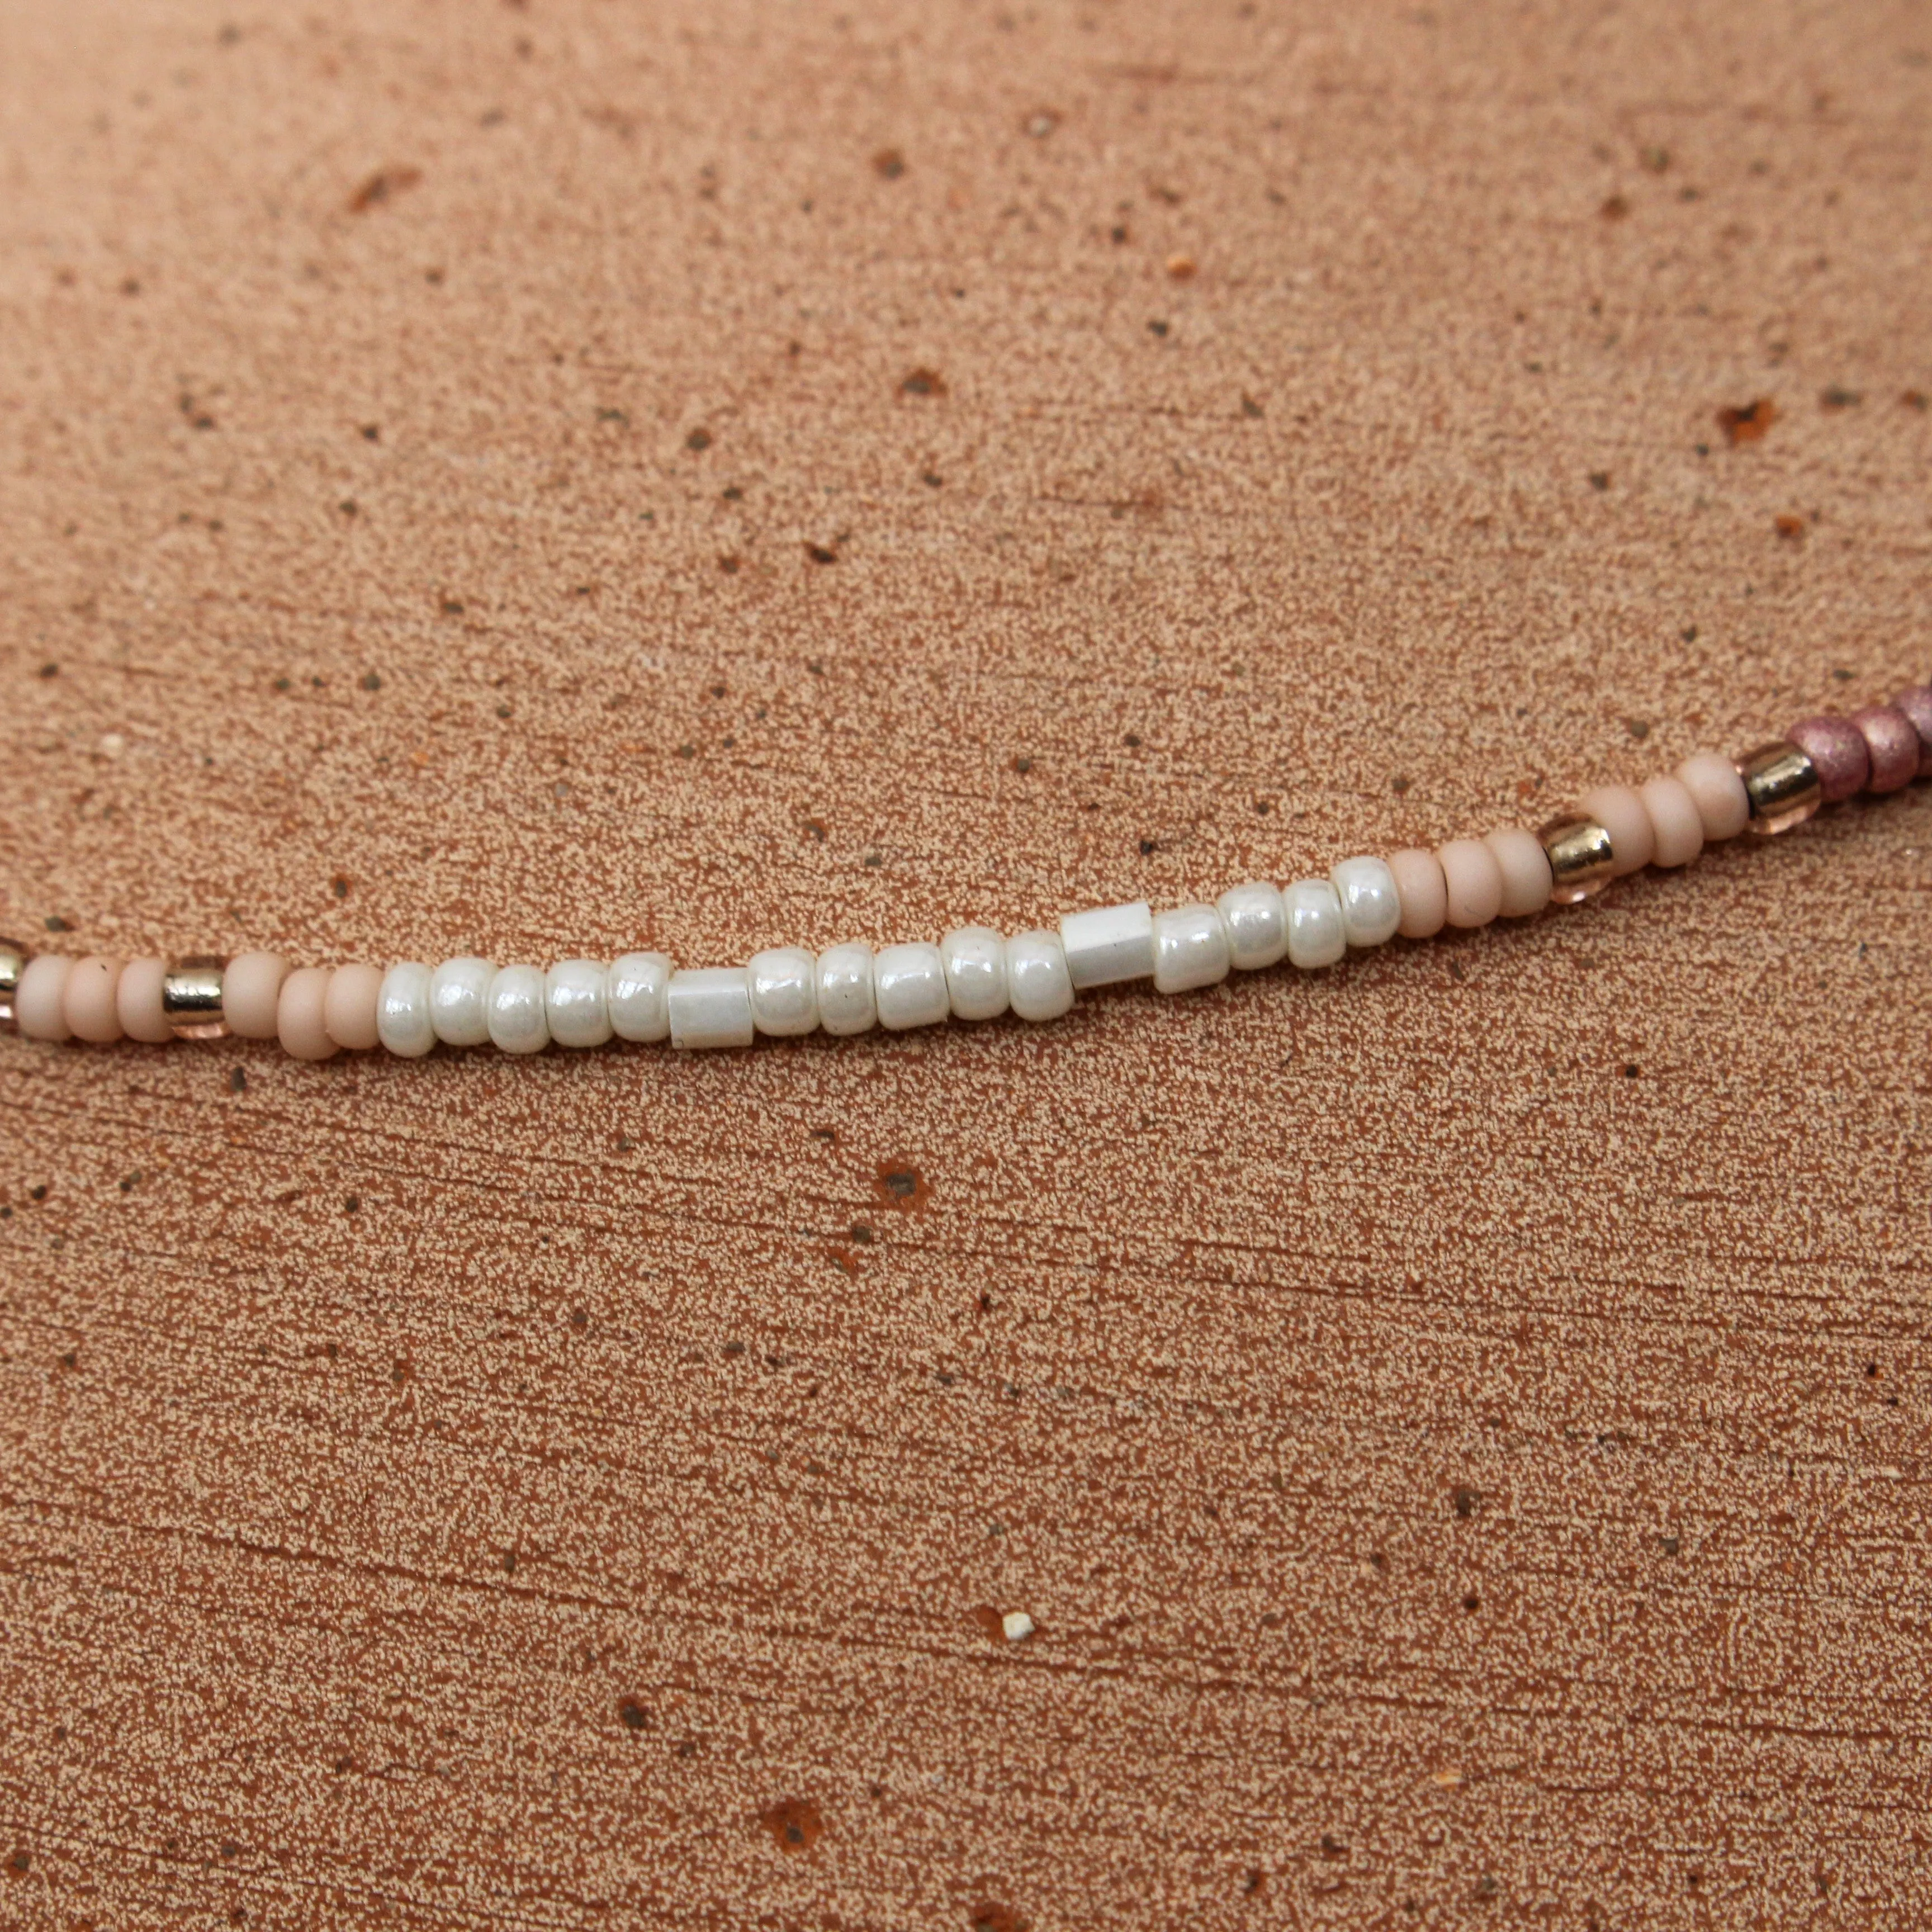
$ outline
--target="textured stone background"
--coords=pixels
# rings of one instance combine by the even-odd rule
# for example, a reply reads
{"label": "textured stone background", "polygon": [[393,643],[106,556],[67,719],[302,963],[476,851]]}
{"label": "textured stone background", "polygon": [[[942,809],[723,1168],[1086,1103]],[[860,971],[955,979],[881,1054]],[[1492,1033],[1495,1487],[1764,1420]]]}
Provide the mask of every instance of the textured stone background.
{"label": "textured stone background", "polygon": [[[658,1051],[294,1065],[268,1048],[0,1050],[0,1922],[21,1926],[1012,1928],[1894,1925],[1932,1910],[1928,1484],[1932,791],[1924,788],[1530,922],[1171,1001],[1129,991],[1070,1019],[683,1060]],[[0,928],[79,950],[283,946],[302,961],[666,946],[690,963],[1141,895],[1169,902],[1516,817],[1928,673],[1932,20],[1922,5],[810,4],[8,3],[0,12]],[[1732,447],[1714,416],[1763,397],[1770,433]]]}

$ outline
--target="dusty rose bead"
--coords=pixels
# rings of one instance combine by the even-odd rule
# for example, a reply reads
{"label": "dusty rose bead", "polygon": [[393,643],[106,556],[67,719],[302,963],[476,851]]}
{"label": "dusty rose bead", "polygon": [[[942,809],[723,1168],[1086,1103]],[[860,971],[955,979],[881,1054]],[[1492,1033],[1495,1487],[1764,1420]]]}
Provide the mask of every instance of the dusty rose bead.
{"label": "dusty rose bead", "polygon": [[1678,867],[1698,857],[1706,837],[1698,804],[1688,788],[1676,777],[1660,776],[1648,780],[1637,791],[1651,821],[1653,835],[1652,863],[1660,867]]}
{"label": "dusty rose bead", "polygon": [[1749,795],[1732,761],[1712,753],[1700,753],[1684,760],[1675,774],[1696,804],[1706,843],[1725,840],[1743,832],[1750,819]]}
{"label": "dusty rose bead", "polygon": [[1549,905],[1553,886],[1550,860],[1540,840],[1524,827],[1504,827],[1490,832],[1483,842],[1496,861],[1502,880],[1500,916],[1513,919],[1532,914]]}
{"label": "dusty rose bead", "polygon": [[1921,746],[1917,776],[1932,776],[1932,683],[1910,688],[1897,694],[1892,705],[1911,720],[1919,737]]}
{"label": "dusty rose bead", "polygon": [[1639,794],[1628,785],[1611,784],[1597,787],[1583,794],[1578,802],[1581,811],[1610,832],[1612,850],[1612,878],[1621,878],[1634,873],[1650,862],[1654,845],[1654,828]]}
{"label": "dusty rose bead", "polygon": [[1854,796],[1865,787],[1870,773],[1870,754],[1864,734],[1851,719],[1831,715],[1822,715],[1801,721],[1784,733],[1785,740],[1804,752],[1819,775],[1822,802],[1839,802]]}
{"label": "dusty rose bead", "polygon": [[167,1044],[175,1036],[163,1010],[162,997],[166,963],[160,958],[145,956],[129,960],[122,968],[116,991],[117,1017],[127,1038],[148,1044]]}
{"label": "dusty rose bead", "polygon": [[372,965],[358,964],[340,968],[331,973],[324,1003],[324,1024],[328,1036],[339,1046],[352,1051],[370,1051],[380,1043],[378,1006],[382,974]]}
{"label": "dusty rose bead", "polygon": [[1504,898],[1502,869],[1490,849],[1480,840],[1462,839],[1448,842],[1437,848],[1436,856],[1443,872],[1446,889],[1448,924],[1461,929],[1484,926],[1498,916]]}
{"label": "dusty rose bead", "polygon": [[28,961],[22,973],[16,995],[15,1010],[16,1030],[24,1036],[57,1042],[70,1040],[72,1032],[65,1016],[64,992],[75,962],[70,956],[43,954]]}
{"label": "dusty rose bead", "polygon": [[286,959],[272,953],[256,950],[238,956],[229,962],[224,974],[224,1012],[230,1033],[243,1039],[263,1040],[277,1038],[278,1030],[278,1008],[280,987],[289,970]]}
{"label": "dusty rose bead", "polygon": [[278,997],[278,1036],[283,1048],[294,1058],[314,1061],[327,1059],[338,1050],[338,1042],[329,1036],[325,1019],[325,1005],[331,974],[326,968],[308,968],[293,970],[282,982]]}
{"label": "dusty rose bead", "polygon": [[1400,910],[1399,932],[1406,937],[1419,938],[1431,937],[1440,932],[1447,918],[1447,889],[1441,866],[1434,853],[1420,848],[1405,848],[1389,856],[1387,862],[1396,882]]}
{"label": "dusty rose bead", "polygon": [[64,1015],[68,1028],[74,1036],[90,1043],[109,1044],[123,1038],[124,1029],[118,1018],[116,998],[123,961],[114,956],[90,956],[78,962],[68,976],[64,996]]}
{"label": "dusty rose bead", "polygon": [[1853,714],[1850,720],[1864,739],[1870,763],[1866,788],[1875,794],[1886,794],[1901,788],[1917,776],[1922,747],[1919,735],[1910,717],[1893,705],[1866,708]]}

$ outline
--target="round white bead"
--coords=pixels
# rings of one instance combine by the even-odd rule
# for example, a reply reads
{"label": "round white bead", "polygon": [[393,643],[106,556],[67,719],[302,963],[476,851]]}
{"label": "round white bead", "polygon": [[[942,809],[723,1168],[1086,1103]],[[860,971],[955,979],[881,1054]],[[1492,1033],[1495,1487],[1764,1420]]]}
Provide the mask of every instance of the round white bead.
{"label": "round white bead", "polygon": [[1367,947],[1382,944],[1395,935],[1400,922],[1400,901],[1393,872],[1382,859],[1370,855],[1343,860],[1331,868],[1330,878],[1340,902],[1346,944],[1353,947]]}
{"label": "round white bead", "polygon": [[1220,896],[1216,908],[1228,936],[1231,966],[1238,970],[1252,970],[1274,964],[1285,956],[1288,946],[1286,913],[1280,893],[1271,884],[1252,881],[1234,887]]}
{"label": "round white bead", "polygon": [[568,1048],[601,1046],[611,1039],[613,1030],[607,1005],[607,970],[600,962],[578,958],[556,962],[549,969],[545,986],[546,1017],[550,1039]]}
{"label": "round white bead", "polygon": [[760,951],[752,957],[747,968],[753,1019],[756,1030],[770,1036],[805,1035],[818,1025],[815,962],[812,954],[802,948],[774,948]]}
{"label": "round white bead", "polygon": [[1035,929],[1012,935],[1004,943],[1011,1011],[1029,1022],[1046,1022],[1061,1016],[1075,1004],[1075,993],[1061,940],[1056,933]]}
{"label": "round white bead", "polygon": [[534,965],[514,964],[498,969],[490,981],[488,1002],[488,1024],[490,1039],[500,1051],[519,1054],[541,1052],[549,1042],[544,973]]}
{"label": "round white bead", "polygon": [[674,1048],[688,1049],[736,1048],[751,1046],[754,1034],[748,976],[744,968],[677,970],[670,979],[667,998],[670,1040]]}
{"label": "round white bead", "polygon": [[1153,919],[1148,902],[1137,902],[1069,915],[1060,921],[1060,934],[1072,985],[1082,990],[1148,976],[1154,971]]}
{"label": "round white bead", "polygon": [[1219,912],[1214,906],[1192,904],[1162,912],[1154,919],[1154,980],[1156,991],[1171,994],[1219,982],[1227,976],[1230,967],[1228,940]]}
{"label": "round white bead", "polygon": [[955,1016],[969,1021],[995,1018],[1007,1010],[1010,1000],[1004,946],[1000,934],[985,926],[954,929],[944,935],[940,945],[951,1011]]}
{"label": "round white bead", "polygon": [[432,1024],[437,1039],[452,1046],[472,1047],[486,1044],[490,1038],[488,1013],[488,995],[495,969],[490,962],[472,956],[464,956],[442,962],[431,974],[430,998]]}
{"label": "round white bead", "polygon": [[944,960],[938,946],[925,943],[910,943],[882,948],[874,961],[874,980],[878,1022],[885,1029],[898,1030],[940,1023],[949,1017],[950,1009]]}
{"label": "round white bead", "polygon": [[1334,964],[1345,956],[1347,945],[1340,897],[1333,885],[1325,878],[1306,878],[1285,887],[1282,894],[1288,928],[1288,956],[1293,964],[1305,970]]}
{"label": "round white bead", "polygon": [[660,1042],[668,1037],[670,1029],[665,999],[673,968],[669,956],[657,951],[625,954],[611,964],[606,976],[606,1008],[613,1030],[619,1038],[633,1042]]}
{"label": "round white bead", "polygon": [[815,975],[820,1026],[828,1035],[847,1036],[868,1030],[878,1022],[873,955],[866,942],[848,942],[830,948],[817,956]]}
{"label": "round white bead", "polygon": [[408,962],[392,964],[385,975],[378,992],[377,1029],[380,1043],[394,1055],[410,1058],[420,1057],[430,1051],[437,1040],[431,1012],[431,972],[425,963]]}

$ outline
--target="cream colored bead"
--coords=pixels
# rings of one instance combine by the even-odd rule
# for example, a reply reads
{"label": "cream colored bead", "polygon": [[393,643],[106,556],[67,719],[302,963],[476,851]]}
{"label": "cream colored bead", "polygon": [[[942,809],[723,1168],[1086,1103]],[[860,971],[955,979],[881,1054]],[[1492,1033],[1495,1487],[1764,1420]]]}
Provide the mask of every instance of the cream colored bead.
{"label": "cream colored bead", "polygon": [[282,1047],[292,1058],[306,1061],[320,1061],[332,1057],[339,1050],[338,1042],[330,1036],[325,1022],[325,1006],[331,974],[326,968],[304,968],[292,970],[281,982],[278,1003],[278,1037]]}
{"label": "cream colored bead", "polygon": [[604,1046],[614,1033],[607,1006],[607,969],[601,962],[579,958],[555,962],[545,976],[545,1018],[550,1040],[563,1048],[584,1049]]}
{"label": "cream colored bead", "polygon": [[76,962],[68,978],[63,997],[64,1016],[73,1036],[93,1044],[109,1044],[122,1039],[124,1031],[118,1017],[117,1000],[118,983],[123,962],[118,956],[89,956]]}
{"label": "cream colored bead", "polygon": [[534,965],[519,964],[499,968],[490,980],[486,1010],[489,1037],[499,1050],[516,1055],[542,1052],[549,1044],[544,974]]}
{"label": "cream colored bead", "polygon": [[815,973],[820,1026],[827,1034],[844,1037],[867,1030],[878,1023],[874,958],[871,946],[864,941],[841,944],[818,954]]}
{"label": "cream colored bead", "polygon": [[874,984],[878,1022],[881,1028],[896,1030],[941,1023],[950,1016],[950,1010],[944,961],[939,947],[928,943],[910,943],[880,948],[874,961]]}
{"label": "cream colored bead", "polygon": [[1490,848],[1479,840],[1464,839],[1448,842],[1437,848],[1436,855],[1444,878],[1447,922],[1452,927],[1467,929],[1486,925],[1498,916],[1502,904],[1503,883],[1500,866]]}
{"label": "cream colored bead", "polygon": [[1612,878],[1621,878],[1634,873],[1650,862],[1655,842],[1652,821],[1636,789],[1626,785],[1608,784],[1596,787],[1582,794],[1578,802],[1580,811],[1610,832],[1612,851]]}
{"label": "cream colored bead", "polygon": [[1365,855],[1343,860],[1330,868],[1330,880],[1340,901],[1345,938],[1349,947],[1365,948],[1382,945],[1395,936],[1400,926],[1401,906],[1396,880],[1387,862],[1378,856]]}
{"label": "cream colored bead", "polygon": [[423,962],[404,962],[392,965],[383,976],[376,1003],[377,1034],[382,1046],[398,1057],[416,1058],[428,1054],[436,1043],[432,1014],[430,968]]}
{"label": "cream colored bead", "polygon": [[1398,892],[1401,915],[1398,929],[1402,936],[1412,938],[1431,938],[1441,931],[1447,918],[1447,886],[1442,866],[1435,853],[1422,848],[1403,848],[1391,854],[1388,862]]}
{"label": "cream colored bead", "polygon": [[655,1042],[668,1039],[670,1030],[667,998],[673,966],[669,956],[660,952],[637,952],[621,956],[608,969],[605,1000],[613,1030],[618,1037],[630,1042]]}
{"label": "cream colored bead", "polygon": [[1060,935],[1072,984],[1077,991],[1150,976],[1154,969],[1153,918],[1150,905],[1144,901],[1097,908],[1067,916],[1060,921]]}
{"label": "cream colored bead", "polygon": [[121,972],[116,992],[117,1016],[127,1038],[146,1044],[166,1044],[175,1037],[163,1007],[163,992],[166,970],[166,962],[158,958],[144,956],[129,960]]}
{"label": "cream colored bead", "polygon": [[27,962],[22,972],[16,997],[16,1022],[18,1032],[24,1036],[56,1042],[65,1042],[73,1036],[65,1014],[64,990],[75,963],[71,956],[41,954]]}
{"label": "cream colored bead", "polygon": [[954,1016],[976,1022],[997,1017],[1007,1011],[1010,1000],[1004,940],[998,932],[988,928],[977,926],[953,929],[944,935],[939,946],[945,970],[949,1002]]}
{"label": "cream colored bead", "polygon": [[747,968],[754,1025],[758,1032],[774,1036],[794,1036],[811,1033],[818,1024],[815,958],[803,948],[787,947],[764,950],[754,955]]}
{"label": "cream colored bead", "polygon": [[748,976],[744,968],[676,970],[672,976],[667,996],[671,1042],[674,1048],[688,1050],[741,1048],[752,1045],[754,1031]]}
{"label": "cream colored bead", "polygon": [[1674,777],[1659,776],[1651,778],[1639,788],[1639,795],[1652,823],[1654,839],[1652,862],[1660,867],[1674,868],[1689,863],[1700,856],[1705,838],[1702,817],[1695,799],[1682,781]]}
{"label": "cream colored bead", "polygon": [[1172,994],[1217,983],[1226,978],[1230,970],[1229,943],[1218,908],[1209,904],[1192,904],[1163,911],[1154,919],[1154,961],[1153,978],[1156,991]]}
{"label": "cream colored bead", "polygon": [[374,1049],[380,1042],[376,1009],[383,976],[379,968],[367,964],[352,964],[336,968],[331,974],[325,1000],[324,1022],[331,1038],[345,1049],[360,1052]]}
{"label": "cream colored bead", "polygon": [[1540,839],[1525,827],[1513,826],[1497,829],[1486,835],[1484,842],[1496,862],[1501,878],[1500,916],[1520,919],[1547,908],[1552,898],[1552,878],[1549,858]]}
{"label": "cream colored bead", "polygon": [[430,993],[432,1023],[437,1038],[446,1045],[464,1048],[479,1046],[489,1042],[488,998],[496,969],[490,961],[466,955],[441,962],[432,972]]}
{"label": "cream colored bead", "polygon": [[1732,761],[1714,754],[1701,752],[1686,759],[1676,769],[1675,775],[1690,793],[1698,808],[1706,842],[1715,842],[1736,836],[1744,830],[1750,820],[1750,802],[1744,784]]}
{"label": "cream colored bead", "polygon": [[1220,897],[1216,906],[1228,936],[1231,967],[1234,970],[1253,970],[1274,965],[1286,956],[1288,944],[1286,911],[1278,890],[1266,882],[1252,881],[1233,887]]}
{"label": "cream colored bead", "polygon": [[1034,928],[1010,937],[1004,944],[1011,1010],[1020,1018],[1034,1023],[1050,1021],[1064,1015],[1075,1004],[1075,992],[1058,934]]}
{"label": "cream colored bead", "polygon": [[1288,956],[1292,964],[1303,970],[1316,970],[1336,964],[1345,956],[1347,946],[1340,897],[1334,885],[1326,878],[1310,878],[1298,880],[1282,889],[1288,928]]}
{"label": "cream colored bead", "polygon": [[278,1031],[278,1006],[280,986],[290,968],[282,956],[258,950],[243,953],[228,962],[224,974],[224,1014],[231,1034],[255,1041],[276,1039]]}

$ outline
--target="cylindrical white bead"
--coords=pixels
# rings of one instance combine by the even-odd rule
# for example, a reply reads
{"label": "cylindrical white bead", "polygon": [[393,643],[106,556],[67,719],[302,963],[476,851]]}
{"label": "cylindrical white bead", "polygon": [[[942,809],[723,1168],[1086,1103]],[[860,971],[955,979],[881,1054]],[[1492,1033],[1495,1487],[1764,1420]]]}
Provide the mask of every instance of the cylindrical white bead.
{"label": "cylindrical white bead", "polygon": [[485,1044],[490,1038],[488,1011],[488,993],[495,970],[491,962],[472,956],[446,960],[433,970],[430,980],[431,1020],[436,1038],[452,1046],[472,1047]]}
{"label": "cylindrical white bead", "polygon": [[1378,856],[1365,856],[1345,860],[1331,868],[1330,878],[1340,903],[1346,944],[1353,947],[1367,947],[1382,944],[1394,937],[1400,926],[1401,907],[1395,878],[1388,864]]}
{"label": "cylindrical white bead", "polygon": [[627,953],[611,963],[606,976],[606,1009],[614,1034],[628,1041],[650,1042],[664,1040],[670,1034],[666,997],[673,968],[669,956],[657,951]]}
{"label": "cylindrical white bead", "polygon": [[1150,905],[1144,901],[1099,908],[1067,916],[1060,921],[1060,934],[1071,982],[1076,991],[1150,976],[1154,966],[1153,919]]}
{"label": "cylindrical white bead", "polygon": [[1061,1016],[1075,1004],[1075,994],[1061,940],[1056,933],[1036,929],[1014,934],[1005,941],[1006,973],[1011,1011],[1029,1023],[1048,1021]]}
{"label": "cylindrical white bead", "polygon": [[1336,963],[1346,955],[1347,945],[1340,896],[1328,879],[1310,878],[1298,880],[1282,889],[1288,928],[1288,955],[1292,963],[1302,969],[1318,968]]}
{"label": "cylindrical white bead", "polygon": [[1280,892],[1271,884],[1251,881],[1232,889],[1221,896],[1216,906],[1228,936],[1231,966],[1237,970],[1252,970],[1274,964],[1285,956],[1287,946],[1286,912]]}
{"label": "cylindrical white bead", "polygon": [[814,1030],[819,1023],[814,956],[802,948],[775,948],[760,951],[753,956],[747,968],[754,1024],[757,1031],[774,1037],[802,1035]]}
{"label": "cylindrical white bead", "polygon": [[554,963],[545,978],[546,1019],[550,1039],[561,1046],[580,1048],[600,1046],[610,1041],[613,1031],[607,1005],[607,969],[601,962],[583,958],[574,958]]}
{"label": "cylindrical white bead", "polygon": [[877,1023],[874,959],[869,944],[856,941],[839,944],[820,952],[816,959],[815,974],[820,1026],[828,1034],[843,1036],[868,1030]]}
{"label": "cylindrical white bead", "polygon": [[544,973],[533,964],[514,964],[500,968],[491,978],[487,1002],[487,1019],[489,1038],[500,1051],[519,1054],[541,1052],[550,1042],[546,1010]]}
{"label": "cylindrical white bead", "polygon": [[436,1043],[431,1002],[432,974],[427,964],[406,961],[392,965],[383,977],[377,999],[377,1029],[380,1043],[393,1054],[410,1058],[428,1054]]}
{"label": "cylindrical white bead", "polygon": [[986,927],[969,927],[952,930],[944,935],[940,944],[951,1010],[956,1016],[970,1021],[994,1018],[1007,1011],[1010,1001],[1004,946],[1000,934]]}
{"label": "cylindrical white bead", "polygon": [[740,1048],[752,1045],[754,1034],[749,978],[745,968],[677,970],[670,977],[667,998],[670,1040],[674,1048],[686,1049]]}
{"label": "cylindrical white bead", "polygon": [[879,1024],[890,1030],[938,1024],[949,1017],[950,1009],[944,960],[939,946],[926,943],[909,943],[881,948],[874,962],[874,994]]}
{"label": "cylindrical white bead", "polygon": [[1154,919],[1154,980],[1156,991],[1170,994],[1220,982],[1230,970],[1229,944],[1220,912],[1212,905],[1192,904],[1164,911]]}

